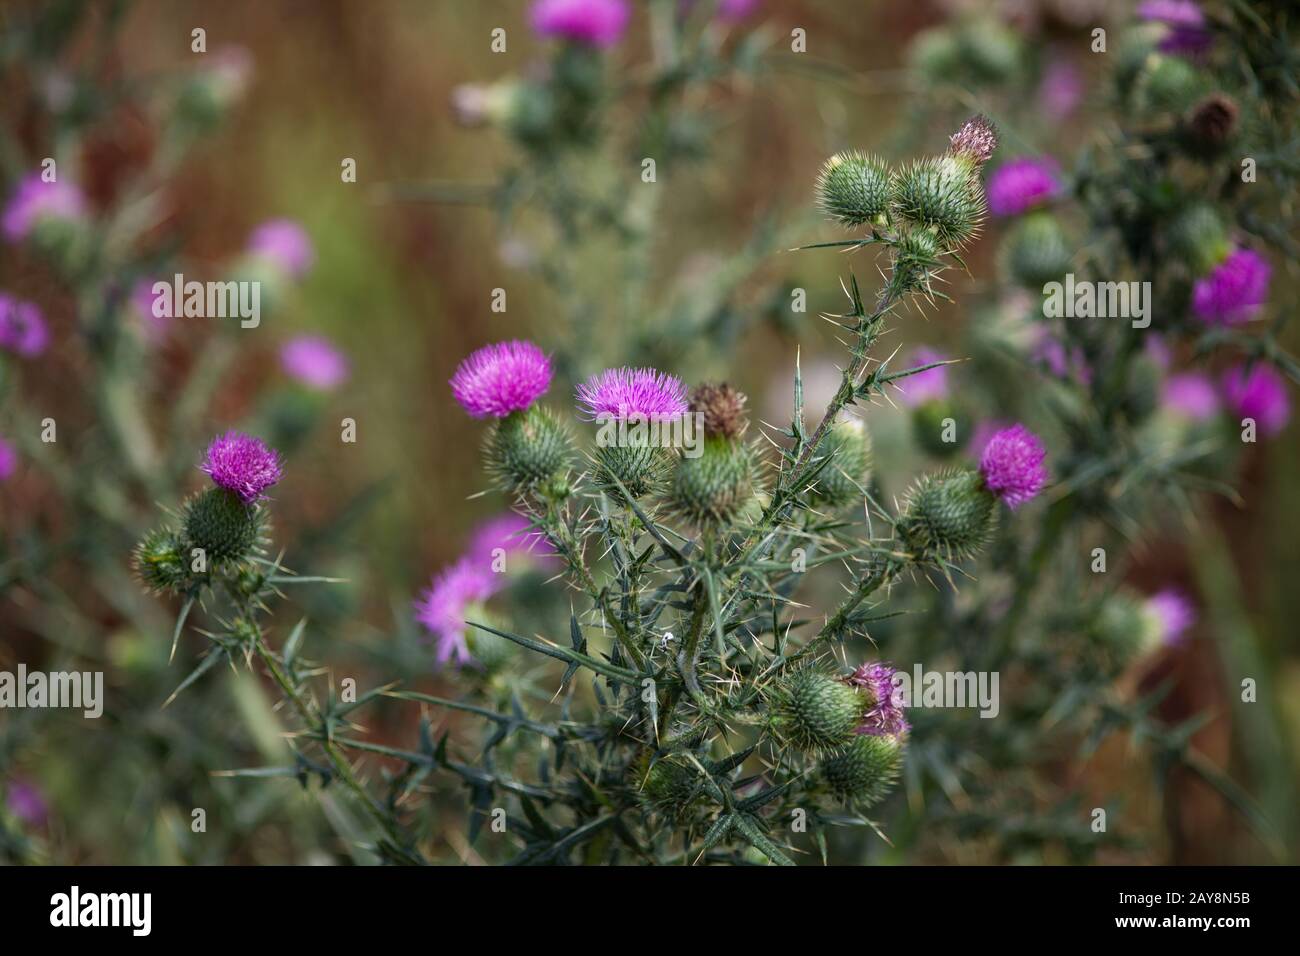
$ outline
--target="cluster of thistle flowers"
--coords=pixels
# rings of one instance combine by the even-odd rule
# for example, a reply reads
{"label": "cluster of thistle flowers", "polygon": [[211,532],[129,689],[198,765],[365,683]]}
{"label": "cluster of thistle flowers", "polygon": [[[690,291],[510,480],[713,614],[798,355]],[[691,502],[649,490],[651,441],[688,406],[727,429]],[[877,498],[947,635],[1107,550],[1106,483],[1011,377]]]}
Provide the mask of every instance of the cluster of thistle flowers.
{"label": "cluster of thistle flowers", "polygon": [[[133,564],[138,577],[152,592],[196,598],[218,583],[234,590],[231,595],[251,600],[259,595],[266,576],[256,571],[251,560],[262,553],[269,524],[264,492],[282,479],[281,457],[260,439],[234,430],[213,438],[199,467],[211,480],[213,486],[186,499],[174,521],[145,535],[133,552]],[[239,622],[233,623],[233,632],[239,634]]]}

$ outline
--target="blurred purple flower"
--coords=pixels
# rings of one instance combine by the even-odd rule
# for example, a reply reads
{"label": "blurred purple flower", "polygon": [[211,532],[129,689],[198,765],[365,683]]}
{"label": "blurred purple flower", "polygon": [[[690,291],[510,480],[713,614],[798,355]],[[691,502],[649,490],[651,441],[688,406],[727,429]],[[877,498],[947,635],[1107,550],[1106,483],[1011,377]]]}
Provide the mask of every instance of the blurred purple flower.
{"label": "blurred purple flower", "polygon": [[1059,166],[1049,158],[1021,157],[1007,162],[994,171],[989,178],[986,192],[990,211],[996,216],[1011,216],[1020,214],[1056,196],[1061,188],[1058,176]]}
{"label": "blurred purple flower", "polygon": [[450,381],[453,396],[472,417],[479,418],[490,416],[502,418],[514,411],[526,409],[548,389],[552,375],[551,361],[536,344],[523,340],[513,340],[481,347],[462,361]]}
{"label": "blurred purple flower", "polygon": [[1080,347],[1076,346],[1067,350],[1066,346],[1048,328],[1040,326],[1038,338],[1031,352],[1031,359],[1041,365],[1055,377],[1063,381],[1073,381],[1086,385],[1091,382],[1092,372]]}
{"label": "blurred purple flower", "polygon": [[893,683],[897,670],[887,663],[876,662],[859,666],[847,680],[850,684],[866,690],[874,701],[855,732],[861,735],[882,736],[898,736],[909,730],[900,694]]}
{"label": "blurred purple flower", "polygon": [[286,374],[308,387],[321,391],[333,390],[346,381],[349,375],[349,363],[346,355],[326,337],[317,335],[303,335],[291,339],[284,343],[280,350],[280,363]]}
{"label": "blurred purple flower", "polygon": [[495,578],[491,571],[463,558],[434,576],[430,586],[415,605],[416,620],[427,628],[436,638],[436,660],[441,665],[454,658],[456,664],[467,664],[471,659],[466,640],[466,613],[470,606],[487,600],[496,590]]}
{"label": "blurred purple flower", "polygon": [[471,532],[470,543],[467,556],[477,567],[491,569],[495,550],[500,549],[507,554],[522,553],[539,560],[549,560],[557,557],[543,534],[531,528],[532,524],[528,518],[514,512],[506,512],[481,523]]}
{"label": "blurred purple flower", "polygon": [[213,439],[207,450],[204,463],[200,467],[216,485],[236,493],[248,505],[263,498],[265,489],[278,483],[283,475],[279,455],[255,437],[232,430]]}
{"label": "blurred purple flower", "polygon": [[1249,249],[1239,248],[1234,250],[1206,276],[1196,281],[1193,290],[1192,302],[1195,312],[1205,323],[1225,325],[1239,324],[1252,318],[1267,299],[1271,270],[1270,264],[1263,256]]}
{"label": "blurred purple flower", "polygon": [[87,205],[85,199],[79,188],[63,181],[45,182],[40,172],[29,174],[21,180],[4,209],[1,228],[7,241],[15,243],[26,238],[40,221],[48,219],[77,220],[86,215]]}
{"label": "blurred purple flower", "polygon": [[17,468],[18,456],[14,446],[2,437],[0,437],[0,481],[6,481],[13,475]]}
{"label": "blurred purple flower", "polygon": [[[948,395],[948,366],[938,366],[898,380],[900,401],[908,407],[916,407],[933,400],[945,399]],[[948,360],[947,356],[927,347],[919,347],[914,351],[909,362],[909,367],[918,367]]]}
{"label": "blurred purple flower", "polygon": [[156,344],[162,341],[171,329],[171,320],[175,317],[162,310],[164,314],[158,314],[155,305],[162,295],[155,295],[153,288],[156,280],[150,279],[141,279],[133,287],[130,298],[131,303],[141,320],[141,325],[149,341]]}
{"label": "blurred purple flower", "polygon": [[267,221],[256,227],[250,235],[247,251],[254,256],[269,261],[292,278],[301,278],[311,267],[315,259],[314,247],[304,228],[293,220],[283,218]]}
{"label": "blurred purple flower", "polygon": [[1136,10],[1140,19],[1165,25],[1168,29],[1159,44],[1159,49],[1166,53],[1194,56],[1205,52],[1213,45],[1213,34],[1207,29],[1204,13],[1193,0],[1144,0]]}
{"label": "blurred purple flower", "polygon": [[562,38],[594,47],[607,48],[618,43],[626,30],[631,12],[626,0],[534,0],[531,10],[531,22],[534,30],[541,36]]}
{"label": "blurred purple flower", "polygon": [[43,353],[49,344],[49,329],[38,307],[31,303],[20,301],[0,292],[0,347],[13,352],[23,358],[34,358]]}
{"label": "blurred purple flower", "polygon": [[1021,423],[994,434],[981,454],[980,470],[988,490],[1014,509],[1035,497],[1047,480],[1047,471],[1044,465],[1045,451],[1040,440]]}
{"label": "blurred purple flower", "polygon": [[1178,414],[1193,421],[1204,421],[1216,415],[1220,409],[1220,400],[1213,383],[1209,377],[1203,374],[1194,372],[1186,372],[1168,377],[1162,385],[1161,402],[1165,407]]}
{"label": "blurred purple flower", "polygon": [[1184,592],[1174,588],[1166,588],[1148,597],[1144,604],[1144,610],[1149,616],[1161,644],[1165,646],[1181,646],[1185,641],[1185,631],[1195,623],[1196,615],[1193,604]]}
{"label": "blurred purple flower", "polygon": [[981,421],[973,428],[967,450],[968,454],[976,460],[980,459],[992,438],[998,433],[1010,427],[1011,423],[998,419],[986,419]]}
{"label": "blurred purple flower", "polygon": [[734,23],[746,18],[755,12],[760,4],[761,0],[718,0],[716,12],[717,18],[724,21]]}
{"label": "blurred purple flower", "polygon": [[6,803],[9,812],[28,827],[38,827],[44,825],[48,817],[48,807],[43,796],[37,787],[25,779],[15,777],[8,780]]}
{"label": "blurred purple flower", "polygon": [[1257,362],[1247,373],[1245,365],[1238,365],[1225,373],[1221,382],[1221,388],[1225,402],[1239,418],[1252,418],[1265,435],[1275,435],[1283,429],[1289,420],[1290,410],[1289,397],[1285,381],[1271,366]]}
{"label": "blurred purple flower", "polygon": [[649,368],[620,367],[608,369],[591,377],[577,387],[577,402],[580,410],[591,419],[604,418],[623,420],[636,416],[657,420],[669,420],[679,416],[687,410],[686,388],[683,382],[674,376]]}
{"label": "blurred purple flower", "polygon": [[1045,69],[1038,91],[1039,107],[1049,120],[1060,123],[1066,120],[1075,112],[1084,96],[1085,86],[1081,72],[1071,61],[1063,59],[1055,59]]}

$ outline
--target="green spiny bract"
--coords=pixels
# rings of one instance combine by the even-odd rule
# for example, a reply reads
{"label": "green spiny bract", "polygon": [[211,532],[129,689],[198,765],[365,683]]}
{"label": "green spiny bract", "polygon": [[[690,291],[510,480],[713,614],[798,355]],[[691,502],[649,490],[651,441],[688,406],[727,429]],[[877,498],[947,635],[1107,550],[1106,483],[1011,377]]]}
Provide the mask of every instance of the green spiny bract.
{"label": "green spiny bract", "polygon": [[949,153],[916,161],[896,174],[892,182],[892,207],[897,218],[916,226],[932,229],[940,245],[947,250],[957,250],[977,234],[985,213],[985,200],[975,165],[962,155]]}
{"label": "green spiny bract", "polygon": [[941,259],[944,251],[934,230],[929,228],[909,228],[902,232],[891,244],[892,267],[890,283],[897,298],[912,292],[929,292],[931,278],[944,268]]}
{"label": "green spiny bract", "polygon": [[1214,207],[1207,203],[1194,203],[1181,210],[1168,226],[1167,235],[1170,251],[1186,262],[1192,274],[1198,276],[1205,274],[1225,259],[1230,251],[1230,244],[1224,222]]}
{"label": "green spiny bract", "polygon": [[1109,657],[1121,665],[1125,664],[1139,653],[1147,642],[1150,624],[1141,603],[1128,592],[1120,591],[1108,596],[1099,605],[1090,632],[1095,644]]}
{"label": "green spiny bract", "polygon": [[919,559],[926,560],[937,558],[958,559],[972,555],[981,548],[990,535],[995,517],[995,497],[983,486],[983,478],[975,471],[957,471],[940,475],[927,475],[921,478],[909,495],[905,509],[896,526],[899,537]]}
{"label": "green spiny bract", "polygon": [[656,813],[673,822],[680,822],[692,816],[704,803],[703,776],[695,766],[679,757],[663,756],[652,762],[652,756],[648,751],[629,768],[629,782],[642,806],[649,812]]}
{"label": "green spiny bract", "polygon": [[1150,113],[1171,113],[1180,114],[1191,107],[1199,97],[1207,91],[1205,81],[1197,68],[1181,57],[1152,54],[1148,59],[1137,82],[1136,93],[1139,108]]}
{"label": "green spiny bract", "polygon": [[864,423],[857,419],[848,419],[837,423],[828,430],[819,447],[819,454],[831,458],[818,472],[810,496],[811,500],[837,508],[862,499],[864,486],[869,482],[872,453],[871,436]]}
{"label": "green spiny bract", "polygon": [[896,783],[903,763],[904,743],[902,739],[888,735],[857,735],[850,743],[825,755],[819,763],[819,772],[826,786],[837,798],[858,809],[866,809],[881,801],[893,788]]}
{"label": "green spiny bract", "polygon": [[599,447],[592,453],[595,486],[616,501],[623,501],[619,483],[633,499],[663,491],[671,465],[671,457],[665,448],[647,444],[630,444]]}
{"label": "green spiny bract", "polygon": [[818,753],[844,745],[850,741],[871,703],[863,693],[835,675],[812,667],[803,667],[794,671],[778,683],[773,696],[772,711],[775,728],[782,737],[798,749],[811,753]]}
{"label": "green spiny bract", "polygon": [[140,581],[155,594],[183,592],[192,584],[184,543],[174,530],[164,528],[151,531],[135,546],[132,558],[133,567]]}
{"label": "green spiny bract", "polygon": [[674,509],[683,517],[697,525],[730,523],[754,495],[755,457],[752,448],[743,441],[719,436],[704,437],[699,456],[680,455],[673,477],[671,499]]}
{"label": "green spiny bract", "polygon": [[1064,233],[1056,217],[1046,212],[1036,212],[1025,216],[1008,234],[1002,246],[1002,263],[1006,274],[1018,284],[1029,290],[1038,291],[1047,283],[1060,280],[1071,268],[1072,254]]}
{"label": "green spiny bract", "polygon": [[847,228],[882,221],[889,206],[890,190],[890,172],[883,160],[855,151],[837,153],[825,163],[817,184],[818,204],[829,215]]}
{"label": "green spiny bract", "polygon": [[265,529],[265,510],[258,504],[245,504],[238,495],[225,488],[212,488],[189,499],[182,507],[182,523],[186,542],[190,548],[202,548],[208,562],[214,563],[233,562],[245,559],[254,551]]}
{"label": "green spiny bract", "polygon": [[561,479],[572,458],[572,442],[567,427],[552,413],[536,403],[524,411],[513,412],[492,425],[485,438],[484,455],[487,471],[501,487],[517,493],[531,491]]}

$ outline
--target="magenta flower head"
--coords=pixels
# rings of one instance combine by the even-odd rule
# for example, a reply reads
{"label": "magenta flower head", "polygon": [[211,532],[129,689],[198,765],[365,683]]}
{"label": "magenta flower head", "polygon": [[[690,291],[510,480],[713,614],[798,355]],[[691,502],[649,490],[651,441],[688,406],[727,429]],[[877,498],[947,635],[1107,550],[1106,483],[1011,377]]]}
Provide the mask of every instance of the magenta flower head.
{"label": "magenta flower head", "polygon": [[17,468],[18,456],[14,446],[0,436],[0,481],[6,481],[13,475]]}
{"label": "magenta flower head", "polygon": [[993,434],[981,455],[980,468],[987,489],[1013,509],[1018,507],[1037,495],[1047,480],[1047,471],[1044,464],[1045,450],[1040,440],[1021,423]]}
{"label": "magenta flower head", "polygon": [[1274,435],[1281,431],[1289,421],[1290,409],[1289,398],[1285,381],[1271,366],[1257,362],[1248,372],[1245,365],[1239,365],[1227,371],[1222,379],[1221,388],[1225,402],[1239,418],[1252,418],[1266,435]]}
{"label": "magenta flower head", "polygon": [[720,20],[730,23],[736,23],[746,18],[756,11],[761,0],[717,0],[716,16]]}
{"label": "magenta flower head", "polygon": [[450,381],[453,396],[473,418],[491,417],[503,418],[512,412],[526,409],[548,389],[553,373],[550,361],[537,345],[523,340],[514,340],[486,346],[475,351],[460,364]]}
{"label": "magenta flower head", "polygon": [[154,292],[155,280],[147,278],[140,280],[133,286],[130,297],[130,303],[139,319],[139,325],[150,343],[157,344],[166,338],[171,326],[171,320],[175,317],[169,313],[163,296]]}
{"label": "magenta flower head", "polygon": [[506,555],[515,554],[524,554],[537,559],[549,559],[557,557],[543,534],[532,529],[532,523],[525,516],[512,512],[507,512],[481,523],[472,531],[467,558],[477,566],[491,570],[498,551]]}
{"label": "magenta flower head", "polygon": [[13,352],[23,358],[34,358],[43,353],[49,344],[49,329],[38,307],[33,304],[16,300],[0,292],[0,348]]}
{"label": "magenta flower head", "polygon": [[651,368],[620,367],[606,370],[592,377],[577,387],[577,400],[580,410],[591,419],[605,419],[624,420],[636,416],[658,421],[675,419],[687,410],[686,387],[680,379]]}
{"label": "magenta flower head", "polygon": [[85,217],[87,206],[84,196],[76,186],[62,181],[46,182],[40,173],[33,173],[23,178],[5,206],[0,227],[6,240],[12,243],[25,239],[40,222],[47,220],[77,220]]}
{"label": "magenta flower head", "polygon": [[24,779],[15,777],[9,780],[6,786],[6,806],[10,813],[21,822],[30,827],[39,827],[44,825],[48,817],[48,805],[37,786]]}
{"label": "magenta flower head", "polygon": [[349,377],[349,363],[345,354],[324,336],[304,335],[289,340],[280,348],[280,364],[286,374],[310,388],[320,391],[330,391],[342,384]]}
{"label": "magenta flower head", "polygon": [[415,619],[430,631],[436,639],[436,660],[441,665],[454,658],[456,664],[466,664],[471,659],[466,639],[466,618],[469,607],[487,600],[495,591],[495,580],[491,571],[463,558],[434,577],[430,586],[415,605]]}
{"label": "magenta flower head", "polygon": [[1058,123],[1066,120],[1075,112],[1083,98],[1085,90],[1084,80],[1079,70],[1071,61],[1064,59],[1054,59],[1045,70],[1038,91],[1039,107],[1048,119]]}
{"label": "magenta flower head", "polygon": [[1162,52],[1194,56],[1205,52],[1213,45],[1213,36],[1207,28],[1204,13],[1193,0],[1144,0],[1137,8],[1138,16],[1145,21],[1164,24],[1168,29],[1158,46]]}
{"label": "magenta flower head", "polygon": [[531,9],[531,24],[536,33],[545,37],[557,37],[593,47],[607,48],[619,43],[630,20],[630,8],[626,0],[535,0]]}
{"label": "magenta flower head", "polygon": [[[916,407],[931,401],[947,398],[949,394],[948,381],[948,366],[942,365],[907,376],[899,381],[901,402],[909,407]],[[909,363],[910,367],[919,367],[945,361],[948,357],[930,348],[920,347],[915,350]]]}
{"label": "magenta flower head", "polygon": [[1175,588],[1166,588],[1147,598],[1143,605],[1143,610],[1149,621],[1153,633],[1159,644],[1166,646],[1181,646],[1185,641],[1185,631],[1195,623],[1196,617],[1194,606],[1186,594]]}
{"label": "magenta flower head", "polygon": [[204,463],[200,467],[216,485],[237,494],[245,504],[251,504],[266,497],[263,492],[280,481],[282,472],[279,455],[264,444],[260,439],[232,430],[212,440],[207,450]]}
{"label": "magenta flower head", "polygon": [[301,225],[290,219],[275,219],[263,223],[255,228],[249,237],[248,252],[252,255],[270,262],[292,278],[301,278],[310,269],[315,259],[314,249],[310,239]]}
{"label": "magenta flower head", "polygon": [[849,684],[866,690],[874,702],[868,709],[856,731],[859,735],[882,736],[898,736],[907,732],[910,728],[905,717],[903,695],[900,688],[895,685],[896,669],[887,663],[876,662],[859,666],[848,678]]}
{"label": "magenta flower head", "polygon": [[1061,189],[1056,162],[1048,158],[1020,157],[1004,164],[991,174],[988,181],[986,193],[989,208],[992,214],[999,216],[1011,216],[1020,214],[1058,195]]}
{"label": "magenta flower head", "polygon": [[1208,324],[1233,325],[1247,321],[1254,316],[1267,298],[1272,266],[1260,254],[1248,249],[1235,249],[1206,276],[1196,281],[1193,290],[1192,304],[1197,315]]}
{"label": "magenta flower head", "polygon": [[1161,404],[1174,413],[1192,421],[1204,421],[1211,418],[1218,413],[1221,407],[1219,397],[1212,381],[1204,374],[1193,372],[1186,372],[1171,376],[1164,381],[1161,391]]}

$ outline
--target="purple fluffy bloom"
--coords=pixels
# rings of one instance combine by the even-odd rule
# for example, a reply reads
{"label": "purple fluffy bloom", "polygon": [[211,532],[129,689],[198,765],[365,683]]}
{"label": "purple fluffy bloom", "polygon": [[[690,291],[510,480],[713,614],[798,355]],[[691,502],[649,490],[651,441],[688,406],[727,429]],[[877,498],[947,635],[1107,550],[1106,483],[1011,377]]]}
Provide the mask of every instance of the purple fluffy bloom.
{"label": "purple fluffy bloom", "polygon": [[721,20],[734,23],[744,19],[750,15],[758,8],[760,0],[718,0],[716,16]]}
{"label": "purple fluffy bloom", "polygon": [[1281,431],[1289,421],[1290,409],[1289,398],[1285,381],[1271,366],[1257,362],[1247,371],[1246,366],[1240,365],[1228,370],[1222,379],[1221,386],[1225,401],[1239,418],[1253,418],[1265,435],[1273,435]]}
{"label": "purple fluffy bloom", "polygon": [[1186,418],[1195,421],[1204,421],[1216,415],[1220,408],[1220,400],[1212,382],[1206,375],[1194,372],[1186,372],[1168,377],[1162,385],[1161,402],[1165,407]]}
{"label": "purple fluffy bloom", "polygon": [[591,46],[605,48],[615,45],[621,39],[628,24],[631,12],[626,0],[535,0],[531,9],[531,22],[534,30],[541,36],[558,37]]}
{"label": "purple fluffy bloom", "polygon": [[1045,70],[1038,92],[1038,97],[1041,110],[1050,120],[1061,122],[1069,118],[1075,111],[1082,100],[1085,90],[1083,78],[1078,68],[1070,60],[1056,59]]}
{"label": "purple fluffy bloom", "polygon": [[450,382],[454,397],[472,417],[479,418],[490,416],[502,418],[514,411],[526,409],[548,389],[552,375],[551,362],[539,347],[529,341],[514,340],[486,346],[477,350],[461,362]]}
{"label": "purple fluffy bloom", "polygon": [[301,278],[312,266],[315,256],[311,241],[303,227],[295,221],[287,219],[275,219],[263,223],[255,228],[249,237],[248,250],[250,254],[269,261],[292,278]]}
{"label": "purple fluffy bloom", "polygon": [[466,618],[469,607],[487,600],[497,589],[492,571],[464,558],[437,574],[415,607],[416,620],[427,628],[436,638],[436,660],[441,665],[454,658],[457,664],[466,664],[471,659],[466,640]]}
{"label": "purple fluffy bloom", "polygon": [[40,221],[47,219],[74,220],[82,218],[86,212],[86,204],[84,196],[76,186],[62,181],[46,182],[40,173],[32,173],[22,179],[4,209],[2,225],[3,234],[9,242],[16,242],[26,238]]}
{"label": "purple fluffy bloom", "polygon": [[204,463],[200,467],[216,485],[235,493],[247,504],[263,499],[265,489],[277,483],[282,477],[281,463],[278,454],[255,437],[232,430],[212,440],[207,450]]}
{"label": "purple fluffy bloom", "polygon": [[1244,322],[1254,316],[1267,298],[1271,267],[1267,260],[1250,249],[1235,249],[1206,276],[1196,281],[1193,290],[1192,304],[1195,311],[1202,320],[1210,324],[1233,325]]}
{"label": "purple fluffy bloom", "polygon": [[1010,427],[1010,423],[1003,420],[982,420],[973,428],[968,448],[968,454],[977,460],[982,457],[983,452],[995,435]]}
{"label": "purple fluffy bloom", "polygon": [[1137,9],[1138,16],[1145,21],[1164,24],[1168,29],[1158,45],[1163,53],[1197,55],[1208,50],[1213,43],[1213,36],[1207,28],[1204,14],[1194,0],[1145,0]]}
{"label": "purple fluffy bloom", "polygon": [[1020,157],[1003,164],[989,178],[986,192],[990,213],[999,216],[1010,216],[1017,215],[1056,196],[1061,188],[1058,176],[1058,166],[1049,158]]}
{"label": "purple fluffy bloom", "polygon": [[289,340],[280,348],[280,364],[287,375],[313,389],[324,391],[334,390],[349,377],[349,365],[346,355],[324,336],[304,335]]}
{"label": "purple fluffy bloom", "polygon": [[[948,367],[941,365],[909,376],[899,381],[901,402],[909,407],[916,407],[930,401],[943,399],[948,396]],[[909,365],[914,368],[948,360],[946,356],[928,347],[920,347],[913,353]]]}
{"label": "purple fluffy bloom", "polygon": [[684,413],[687,408],[685,384],[679,379],[651,368],[620,367],[606,370],[592,377],[577,387],[577,401],[581,411],[591,418],[623,420],[636,416],[658,421],[674,419]]}
{"label": "purple fluffy bloom", "polygon": [[1091,382],[1092,372],[1081,349],[1077,346],[1068,349],[1048,328],[1040,326],[1039,335],[1031,353],[1032,359],[1041,365],[1055,377],[1062,380],[1073,380],[1085,385]]}
{"label": "purple fluffy bloom", "polygon": [[24,779],[15,777],[10,779],[7,785],[6,805],[10,813],[21,822],[30,827],[40,827],[46,822],[48,815],[48,807],[44,798],[37,787]]}
{"label": "purple fluffy bloom", "polygon": [[1044,465],[1045,451],[1040,440],[1021,423],[994,434],[981,454],[980,470],[988,490],[1014,509],[1036,496],[1047,480],[1047,471]]}
{"label": "purple fluffy bloom", "polygon": [[1160,643],[1166,646],[1179,646],[1185,642],[1184,632],[1195,623],[1196,615],[1192,603],[1186,594],[1175,588],[1167,588],[1148,597],[1143,608],[1151,620]]}
{"label": "purple fluffy bloom", "polygon": [[859,666],[847,680],[850,684],[866,690],[874,702],[864,716],[862,722],[856,729],[856,733],[863,735],[882,736],[898,736],[910,730],[904,712],[904,704],[900,690],[893,684],[897,670],[887,663],[871,663]]}
{"label": "purple fluffy bloom", "polygon": [[17,453],[13,446],[5,438],[0,437],[0,481],[7,481],[16,470],[18,459]]}
{"label": "purple fluffy bloom", "polygon": [[557,557],[543,534],[532,529],[532,522],[524,516],[513,512],[506,512],[482,523],[472,531],[467,557],[479,567],[490,569],[496,556],[494,552],[499,548],[507,554],[522,553],[538,559],[550,559]]}
{"label": "purple fluffy bloom", "polygon": [[33,358],[43,353],[49,344],[49,329],[39,309],[33,303],[21,302],[0,292],[0,348],[11,351],[24,358]]}

